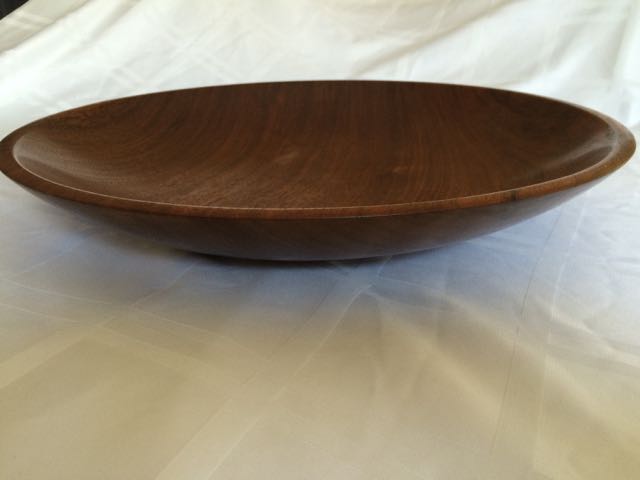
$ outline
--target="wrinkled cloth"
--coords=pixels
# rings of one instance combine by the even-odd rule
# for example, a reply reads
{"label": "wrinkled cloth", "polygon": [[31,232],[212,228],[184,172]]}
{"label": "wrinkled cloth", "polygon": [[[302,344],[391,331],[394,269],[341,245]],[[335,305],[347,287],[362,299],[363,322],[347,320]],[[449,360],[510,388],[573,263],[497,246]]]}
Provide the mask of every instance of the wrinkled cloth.
{"label": "wrinkled cloth", "polygon": [[[90,224],[38,200],[2,176],[0,180],[0,478],[7,479],[476,479],[635,479],[640,473],[640,168],[637,155],[626,166],[583,195],[532,220],[475,240],[418,254],[362,261],[297,264],[254,262],[209,257],[173,250]],[[640,134],[640,2],[632,0],[451,0],[215,0],[32,0],[0,22],[0,136],[40,116],[103,99],[185,87],[270,80],[359,78],[450,82],[501,87],[556,97],[604,111]]]}

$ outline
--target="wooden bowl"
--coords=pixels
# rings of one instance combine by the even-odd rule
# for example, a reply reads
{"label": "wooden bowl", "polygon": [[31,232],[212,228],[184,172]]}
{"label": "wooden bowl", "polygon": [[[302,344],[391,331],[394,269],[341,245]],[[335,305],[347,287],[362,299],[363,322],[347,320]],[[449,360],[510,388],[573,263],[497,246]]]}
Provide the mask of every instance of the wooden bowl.
{"label": "wooden bowl", "polygon": [[387,255],[426,249],[491,232],[538,214],[585,190],[630,159],[635,147],[632,134],[615,120],[591,110],[542,97],[486,88],[440,84],[381,81],[303,81],[220,86],[158,93],[103,102],[59,113],[28,124],[9,135],[0,143],[0,167],[5,174],[43,199],[134,233],[179,248],[218,255],[281,260],[341,259]]}

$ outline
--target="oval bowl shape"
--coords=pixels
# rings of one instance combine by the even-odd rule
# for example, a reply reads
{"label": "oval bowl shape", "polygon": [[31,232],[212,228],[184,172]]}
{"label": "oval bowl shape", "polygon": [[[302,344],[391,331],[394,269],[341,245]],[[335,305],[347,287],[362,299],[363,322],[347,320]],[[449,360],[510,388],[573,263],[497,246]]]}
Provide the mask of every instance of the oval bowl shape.
{"label": "oval bowl shape", "polygon": [[611,118],[589,109],[539,96],[487,88],[444,84],[384,81],[299,81],[218,86],[156,93],[103,102],[62,112],[36,121],[17,130],[0,142],[0,169],[10,178],[45,200],[141,236],[180,248],[210,254],[260,259],[289,260],[346,259],[396,254],[431,248],[491,232],[538,214],[581,192],[622,165],[632,154],[636,145],[628,130]]}

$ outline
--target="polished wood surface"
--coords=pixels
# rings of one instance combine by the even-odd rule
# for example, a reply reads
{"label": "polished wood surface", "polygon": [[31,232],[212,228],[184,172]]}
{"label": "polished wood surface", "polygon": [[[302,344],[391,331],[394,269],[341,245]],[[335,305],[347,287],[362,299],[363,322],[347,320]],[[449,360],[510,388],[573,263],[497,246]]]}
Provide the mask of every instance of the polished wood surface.
{"label": "polished wood surface", "polygon": [[251,258],[305,260],[377,256],[425,249],[490,232],[537,214],[582,191],[623,164],[633,154],[633,136],[617,122],[597,112],[547,98],[486,88],[424,83],[375,81],[307,81],[222,86],[158,93],[104,102],[56,114],[29,124],[8,136],[0,145],[0,167],[4,173],[44,199],[152,239],[198,252]]}

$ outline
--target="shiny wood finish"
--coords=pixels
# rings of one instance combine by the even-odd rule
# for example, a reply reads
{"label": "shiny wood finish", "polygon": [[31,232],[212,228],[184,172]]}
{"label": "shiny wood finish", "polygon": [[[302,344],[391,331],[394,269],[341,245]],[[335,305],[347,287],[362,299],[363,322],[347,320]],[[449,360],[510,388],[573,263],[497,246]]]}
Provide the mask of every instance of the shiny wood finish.
{"label": "shiny wood finish", "polygon": [[487,88],[425,83],[373,81],[306,81],[222,86],[158,93],[104,102],[56,114],[29,124],[8,136],[0,145],[0,167],[4,173],[44,199],[152,239],[186,249],[212,254],[269,259],[306,260],[378,256],[429,248],[499,229],[545,210],[583,190],[622,165],[633,154],[633,136],[617,122],[597,112],[547,98]]}

